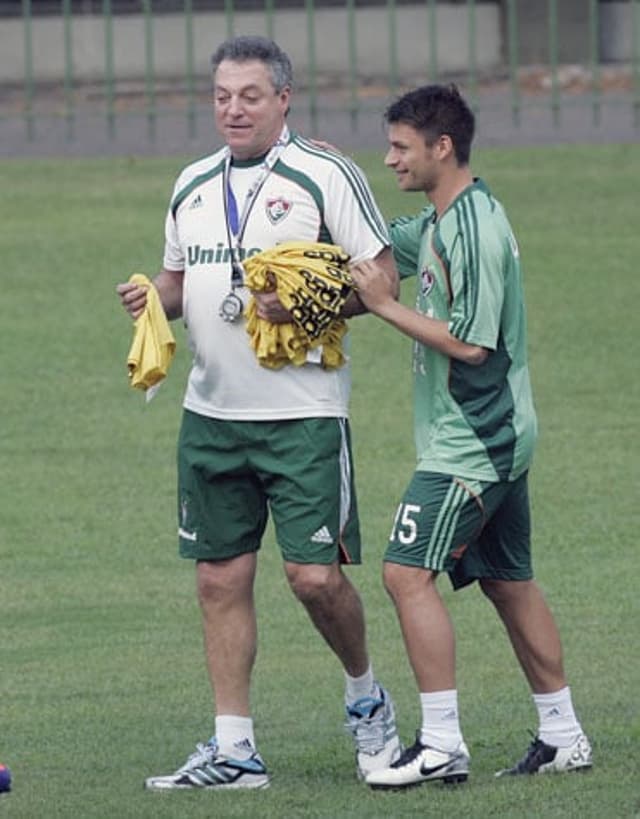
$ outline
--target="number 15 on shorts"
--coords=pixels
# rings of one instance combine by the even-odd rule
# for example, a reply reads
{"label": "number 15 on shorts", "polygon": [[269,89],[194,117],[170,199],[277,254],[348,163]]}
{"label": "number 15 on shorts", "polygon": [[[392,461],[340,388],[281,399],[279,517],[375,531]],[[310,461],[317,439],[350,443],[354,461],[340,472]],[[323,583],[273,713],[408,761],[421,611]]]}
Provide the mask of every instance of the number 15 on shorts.
{"label": "number 15 on shorts", "polygon": [[404,545],[410,545],[416,542],[418,532],[417,518],[423,508],[419,505],[405,503],[401,503],[398,507],[389,539],[390,542],[397,542]]}

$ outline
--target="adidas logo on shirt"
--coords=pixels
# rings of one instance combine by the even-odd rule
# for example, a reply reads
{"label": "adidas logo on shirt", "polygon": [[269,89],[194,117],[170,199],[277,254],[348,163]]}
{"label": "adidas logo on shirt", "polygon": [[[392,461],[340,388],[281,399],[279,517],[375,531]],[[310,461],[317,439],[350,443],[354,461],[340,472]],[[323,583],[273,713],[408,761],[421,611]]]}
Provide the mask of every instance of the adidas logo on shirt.
{"label": "adidas logo on shirt", "polygon": [[200,194],[198,194],[190,204],[189,206],[189,210],[195,209],[203,206],[204,203]]}
{"label": "adidas logo on shirt", "polygon": [[325,525],[318,529],[311,537],[311,541],[317,543],[322,543],[329,544],[333,543],[333,538],[327,526]]}

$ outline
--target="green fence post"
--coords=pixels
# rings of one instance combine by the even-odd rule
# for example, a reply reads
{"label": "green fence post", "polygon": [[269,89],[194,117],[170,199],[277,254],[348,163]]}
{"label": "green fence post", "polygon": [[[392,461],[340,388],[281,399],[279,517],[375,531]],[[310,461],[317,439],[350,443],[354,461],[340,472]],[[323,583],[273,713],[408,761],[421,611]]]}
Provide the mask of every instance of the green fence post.
{"label": "green fence post", "polygon": [[190,138],[194,138],[196,134],[196,109],[195,76],[194,41],[193,20],[193,7],[192,0],[185,0],[184,15],[185,13],[185,45],[186,67],[187,112],[188,133]]}
{"label": "green fence post", "polygon": [[349,103],[351,130],[356,132],[358,125],[358,116],[359,112],[358,93],[357,58],[357,44],[356,23],[355,0],[347,0],[348,30],[348,48],[349,52],[348,56],[349,68]]}
{"label": "green fence post", "polygon": [[234,36],[234,0],[225,0],[225,11],[227,34],[227,38],[230,38]]}
{"label": "green fence post", "polygon": [[632,51],[634,100],[633,104],[634,116],[634,124],[636,128],[640,125],[640,0],[633,0],[632,9]]}
{"label": "green fence post", "polygon": [[471,106],[475,111],[477,108],[477,54],[476,29],[476,0],[467,0],[468,24],[468,46],[469,68],[469,95]]}
{"label": "green fence post", "polygon": [[429,54],[429,64],[428,75],[431,83],[436,83],[438,76],[438,63],[437,32],[436,0],[428,0],[428,32]]}
{"label": "green fence post", "polygon": [[317,130],[317,119],[318,115],[317,104],[317,72],[315,34],[314,17],[314,0],[305,0],[306,15],[307,23],[308,76],[309,94],[309,112],[312,133]]}
{"label": "green fence post", "polygon": [[600,82],[599,30],[598,11],[598,0],[589,0],[589,30],[590,50],[591,72],[592,111],[594,124],[599,125],[601,121]]}
{"label": "green fence post", "polygon": [[151,143],[155,143],[156,135],[156,119],[157,115],[156,104],[155,71],[153,32],[152,0],[142,0],[144,19],[145,43],[145,95],[147,126],[148,139]]}
{"label": "green fence post", "polygon": [[71,0],[62,0],[62,9],[64,25],[65,72],[64,77],[65,114],[66,130],[66,137],[67,141],[72,141],[74,136],[75,113],[74,108],[73,85],[73,52],[72,29],[72,17]]}
{"label": "green fence post", "polygon": [[33,111],[34,89],[33,52],[32,27],[32,13],[31,0],[22,0],[23,21],[24,35],[24,114],[28,140],[31,141],[35,138],[34,117]]}
{"label": "green fence post", "polygon": [[516,0],[508,0],[506,14],[507,12],[506,30],[507,34],[509,74],[510,85],[512,122],[519,127],[521,122],[521,103],[519,79],[519,51],[517,17],[517,5]]}
{"label": "green fence post", "polygon": [[274,0],[265,0],[266,31],[269,38],[273,40],[274,39],[275,25]]}
{"label": "green fence post", "polygon": [[389,87],[392,97],[397,94],[399,80],[397,42],[397,12],[395,0],[387,0],[389,44]]}
{"label": "green fence post", "polygon": [[548,7],[549,39],[549,60],[551,71],[551,103],[553,122],[556,127],[560,124],[560,100],[558,76],[558,23],[557,0],[549,0]]}
{"label": "green fence post", "polygon": [[112,15],[111,0],[103,0],[104,36],[105,34],[105,90],[106,112],[108,133],[110,139],[114,139],[115,135],[115,92],[114,69],[113,40],[113,22]]}

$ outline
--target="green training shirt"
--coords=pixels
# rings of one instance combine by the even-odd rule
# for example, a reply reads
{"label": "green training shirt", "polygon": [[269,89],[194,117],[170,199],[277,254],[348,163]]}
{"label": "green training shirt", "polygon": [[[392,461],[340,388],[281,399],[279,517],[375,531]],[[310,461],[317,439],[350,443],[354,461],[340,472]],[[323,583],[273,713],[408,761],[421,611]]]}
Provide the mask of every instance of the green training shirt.
{"label": "green training shirt", "polygon": [[414,420],[418,470],[441,472],[484,481],[513,480],[530,467],[537,431],[526,353],[526,320],[518,245],[502,207],[481,180],[473,181],[437,220],[434,208],[429,205],[417,217],[397,219],[390,225],[394,254],[401,276],[418,275],[416,310],[427,316],[447,321],[451,334],[464,342],[485,347],[491,351],[483,365],[474,366],[455,360],[416,341],[413,352],[414,392]]}

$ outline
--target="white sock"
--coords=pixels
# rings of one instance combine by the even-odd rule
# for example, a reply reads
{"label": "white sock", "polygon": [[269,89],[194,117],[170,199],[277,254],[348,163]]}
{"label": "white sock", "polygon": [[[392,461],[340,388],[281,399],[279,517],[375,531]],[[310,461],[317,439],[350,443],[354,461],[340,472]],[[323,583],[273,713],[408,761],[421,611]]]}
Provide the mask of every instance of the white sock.
{"label": "white sock", "polygon": [[576,717],[573,706],[570,690],[567,686],[558,691],[546,694],[533,694],[533,699],[538,712],[539,724],[538,736],[544,743],[556,747],[569,747],[582,732],[581,726]]}
{"label": "white sock", "polygon": [[233,715],[221,715],[215,717],[215,734],[219,749],[222,755],[239,758],[248,758],[255,750],[255,742],[252,718]]}
{"label": "white sock", "polygon": [[346,693],[345,698],[347,703],[353,703],[358,700],[365,697],[377,695],[375,681],[371,665],[370,664],[367,670],[363,675],[356,677],[352,677],[345,672],[346,684]]}
{"label": "white sock", "polygon": [[424,744],[446,752],[454,752],[462,740],[462,736],[459,723],[457,693],[456,689],[434,692],[420,693],[420,698],[422,710],[422,726],[419,740]]}

